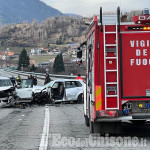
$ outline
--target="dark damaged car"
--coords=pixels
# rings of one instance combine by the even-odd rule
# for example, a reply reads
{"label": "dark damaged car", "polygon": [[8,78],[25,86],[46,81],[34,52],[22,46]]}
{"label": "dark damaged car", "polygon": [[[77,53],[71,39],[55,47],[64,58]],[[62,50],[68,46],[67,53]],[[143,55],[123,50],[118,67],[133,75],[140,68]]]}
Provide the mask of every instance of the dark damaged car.
{"label": "dark damaged car", "polygon": [[15,87],[13,87],[13,85],[10,79],[6,77],[0,77],[0,107],[11,106],[13,106],[14,105],[16,100],[15,100],[16,98],[16,94]]}

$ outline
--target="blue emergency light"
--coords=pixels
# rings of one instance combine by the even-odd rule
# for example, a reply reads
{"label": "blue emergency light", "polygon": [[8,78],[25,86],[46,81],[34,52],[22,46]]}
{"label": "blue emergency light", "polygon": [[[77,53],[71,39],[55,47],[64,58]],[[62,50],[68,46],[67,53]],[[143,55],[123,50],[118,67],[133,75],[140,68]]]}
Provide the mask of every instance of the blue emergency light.
{"label": "blue emergency light", "polygon": [[150,108],[150,103],[146,103],[146,108]]}
{"label": "blue emergency light", "polygon": [[124,115],[128,115],[129,114],[129,110],[128,109],[124,109],[123,111]]}

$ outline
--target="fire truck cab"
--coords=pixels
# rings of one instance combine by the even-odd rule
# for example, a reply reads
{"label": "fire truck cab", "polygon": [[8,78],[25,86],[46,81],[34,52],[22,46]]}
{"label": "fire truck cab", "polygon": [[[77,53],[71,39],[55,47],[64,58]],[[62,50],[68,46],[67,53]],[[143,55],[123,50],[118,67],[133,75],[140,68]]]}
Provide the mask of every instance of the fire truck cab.
{"label": "fire truck cab", "polygon": [[117,15],[102,15],[102,8],[100,8],[100,17],[95,16],[87,31],[86,38],[86,42],[81,46],[86,45],[87,76],[86,85],[86,91],[84,94],[84,112],[85,122],[87,126],[90,126],[90,132],[97,132],[97,128],[102,132],[110,132],[103,130],[109,127],[110,125],[116,129],[117,124],[125,121],[131,123],[146,123],[150,118],[150,17],[148,9],[144,10],[142,15],[136,16],[133,17],[133,22],[120,22],[120,8],[118,7],[117,11]]}

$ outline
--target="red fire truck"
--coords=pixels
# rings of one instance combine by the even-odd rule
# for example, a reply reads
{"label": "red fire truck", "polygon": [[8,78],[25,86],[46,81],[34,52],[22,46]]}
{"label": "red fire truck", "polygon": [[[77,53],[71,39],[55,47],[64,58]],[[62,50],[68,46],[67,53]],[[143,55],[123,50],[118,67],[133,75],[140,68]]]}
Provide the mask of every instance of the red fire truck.
{"label": "red fire truck", "polygon": [[86,91],[84,97],[84,112],[85,122],[87,126],[90,126],[90,132],[97,132],[97,130],[108,133],[107,129],[112,129],[116,130],[117,125],[122,122],[137,123],[143,124],[150,119],[150,19],[149,10],[147,9],[144,10],[142,15],[136,16],[133,17],[133,22],[120,22],[120,8],[118,7],[117,11],[117,15],[102,15],[102,8],[100,8],[100,17],[95,16],[87,31],[86,40],[78,49],[78,54],[79,58],[81,58],[82,46],[86,45],[87,76],[86,83]]}

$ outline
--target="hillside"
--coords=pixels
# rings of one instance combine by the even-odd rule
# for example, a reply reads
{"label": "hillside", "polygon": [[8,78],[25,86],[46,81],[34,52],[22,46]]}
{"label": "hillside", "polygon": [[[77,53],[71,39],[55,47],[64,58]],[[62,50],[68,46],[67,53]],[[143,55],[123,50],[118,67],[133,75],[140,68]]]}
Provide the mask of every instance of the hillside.
{"label": "hillside", "polygon": [[87,27],[83,18],[73,18],[69,16],[62,16],[60,17],[55,17],[49,18],[44,21],[41,23],[39,23],[35,20],[31,21],[33,22],[31,23],[13,24],[5,25],[0,28],[0,46],[3,47],[11,46],[26,47],[31,47],[42,46],[46,47],[50,44],[55,44],[60,45],[70,43],[79,43],[84,40],[84,37],[85,31]]}
{"label": "hillside", "polygon": [[0,25],[8,23],[22,23],[25,21],[32,22],[33,19],[35,19],[41,22],[47,18],[49,17],[63,15],[61,12],[47,5],[39,0],[0,0]]}

